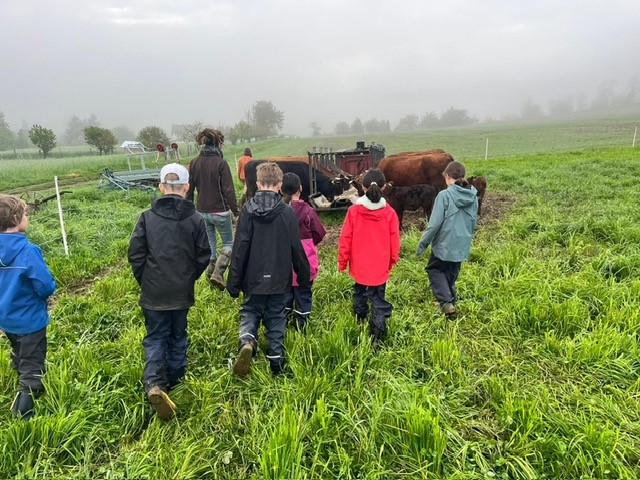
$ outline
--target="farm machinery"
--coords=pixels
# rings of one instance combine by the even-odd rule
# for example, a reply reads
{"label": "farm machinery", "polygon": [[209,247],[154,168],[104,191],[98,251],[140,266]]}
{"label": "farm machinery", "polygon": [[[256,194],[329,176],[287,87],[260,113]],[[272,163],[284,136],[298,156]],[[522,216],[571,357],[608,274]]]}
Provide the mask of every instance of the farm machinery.
{"label": "farm machinery", "polygon": [[357,141],[355,149],[334,150],[314,147],[308,154],[310,189],[310,203],[315,210],[339,210],[347,208],[351,205],[356,194],[354,188],[347,190],[341,195],[335,198],[333,202],[329,202],[318,192],[317,183],[317,173],[321,172],[329,175],[352,179],[358,175],[362,174],[368,169],[377,167],[379,161],[385,157],[385,146],[374,143],[366,146],[364,141]]}
{"label": "farm machinery", "polygon": [[[124,190],[137,189],[141,189],[149,191],[154,191],[159,180],[160,168],[146,168],[145,157],[156,151],[147,148],[139,142],[126,141],[121,146],[125,150],[128,170],[124,171],[114,171],[108,167],[103,170],[98,186],[105,189],[119,189]],[[138,157],[140,161],[140,169],[132,169],[131,157]],[[158,155],[153,163],[157,167]]]}

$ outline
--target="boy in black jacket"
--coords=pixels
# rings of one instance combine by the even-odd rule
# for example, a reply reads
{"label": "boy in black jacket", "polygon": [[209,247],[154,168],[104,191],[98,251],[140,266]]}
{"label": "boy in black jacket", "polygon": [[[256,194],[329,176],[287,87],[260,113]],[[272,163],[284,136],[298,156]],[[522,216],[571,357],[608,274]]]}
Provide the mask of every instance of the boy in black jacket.
{"label": "boy in black jacket", "polygon": [[142,342],[145,350],[145,365],[143,375],[143,384],[149,401],[161,419],[171,419],[178,409],[167,393],[182,380],[185,374],[187,362],[187,316],[189,309],[194,303],[194,283],[209,265],[210,249],[204,219],[196,210],[194,204],[184,198],[189,188],[189,173],[185,167],[176,163],[166,165],[161,169],[159,189],[165,195],[153,201],[152,207],[141,214],[130,239],[128,258],[135,277],[141,287],[140,303],[145,319],[146,335]]}
{"label": "boy in black jacket", "polygon": [[265,163],[257,166],[257,182],[258,190],[252,199],[244,205],[239,220],[232,252],[231,266],[227,282],[227,290],[234,299],[243,291],[245,299],[240,311],[239,354],[232,370],[236,375],[245,376],[250,372],[251,357],[256,354],[258,329],[261,319],[265,327],[268,344],[267,355],[272,373],[276,375],[281,373],[286,362],[284,345],[286,324],[285,309],[285,296],[292,288],[292,265],[297,275],[298,285],[310,287],[310,266],[299,237],[297,218],[292,208],[282,202],[279,193],[282,183],[283,173],[275,163]]}

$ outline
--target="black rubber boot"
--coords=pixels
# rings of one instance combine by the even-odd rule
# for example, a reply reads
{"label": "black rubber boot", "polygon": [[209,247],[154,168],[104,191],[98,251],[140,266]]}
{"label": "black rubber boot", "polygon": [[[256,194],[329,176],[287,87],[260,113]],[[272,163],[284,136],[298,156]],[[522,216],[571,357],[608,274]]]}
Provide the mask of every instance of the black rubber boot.
{"label": "black rubber boot", "polygon": [[33,397],[30,392],[20,391],[16,395],[11,407],[13,416],[15,418],[19,418],[22,420],[29,420],[33,415],[34,402]]}

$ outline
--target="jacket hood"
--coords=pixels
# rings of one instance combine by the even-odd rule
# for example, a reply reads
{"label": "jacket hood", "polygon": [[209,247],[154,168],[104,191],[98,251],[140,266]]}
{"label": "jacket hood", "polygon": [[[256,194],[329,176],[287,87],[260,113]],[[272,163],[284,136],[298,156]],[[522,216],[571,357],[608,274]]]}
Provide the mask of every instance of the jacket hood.
{"label": "jacket hood", "polygon": [[0,233],[0,266],[10,266],[21,251],[29,244],[25,234],[21,233]]}
{"label": "jacket hood", "polygon": [[356,202],[356,208],[358,208],[360,212],[363,217],[369,220],[376,221],[380,221],[386,218],[387,214],[385,208],[387,203],[385,198],[381,198],[379,202],[374,203],[365,195],[361,196]]}
{"label": "jacket hood", "polygon": [[247,205],[246,210],[248,214],[254,217],[259,221],[268,222],[272,221],[282,209],[288,207],[281,200],[280,194],[276,192],[267,190],[261,190],[256,192]]}
{"label": "jacket hood", "polygon": [[200,151],[200,155],[208,156],[215,155],[220,157],[224,159],[223,154],[221,149],[217,147],[209,145],[206,145],[202,147]]}
{"label": "jacket hood", "polygon": [[472,186],[469,188],[465,188],[455,184],[446,189],[455,205],[458,209],[465,210],[474,205],[474,203],[477,197],[477,190]]}
{"label": "jacket hood", "polygon": [[191,217],[195,212],[195,208],[194,204],[178,195],[169,194],[154,200],[151,209],[152,212],[162,217],[175,220],[181,220]]}

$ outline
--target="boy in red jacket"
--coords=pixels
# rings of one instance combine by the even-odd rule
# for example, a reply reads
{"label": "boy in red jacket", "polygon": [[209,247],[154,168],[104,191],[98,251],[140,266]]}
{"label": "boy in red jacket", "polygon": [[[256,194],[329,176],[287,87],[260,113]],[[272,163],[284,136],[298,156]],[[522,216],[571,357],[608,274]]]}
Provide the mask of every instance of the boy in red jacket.
{"label": "boy in red jacket", "polygon": [[341,230],[338,245],[338,269],[343,272],[349,263],[349,272],[355,281],[353,293],[353,307],[359,321],[364,322],[368,314],[368,302],[372,303],[372,316],[369,323],[372,340],[372,347],[376,349],[379,341],[387,329],[387,319],[391,316],[393,305],[385,299],[386,283],[389,277],[389,272],[398,261],[400,248],[399,224],[397,215],[382,196],[382,188],[386,182],[384,175],[379,169],[371,169],[364,175],[363,184],[365,195],[359,198],[355,204],[349,208]]}

